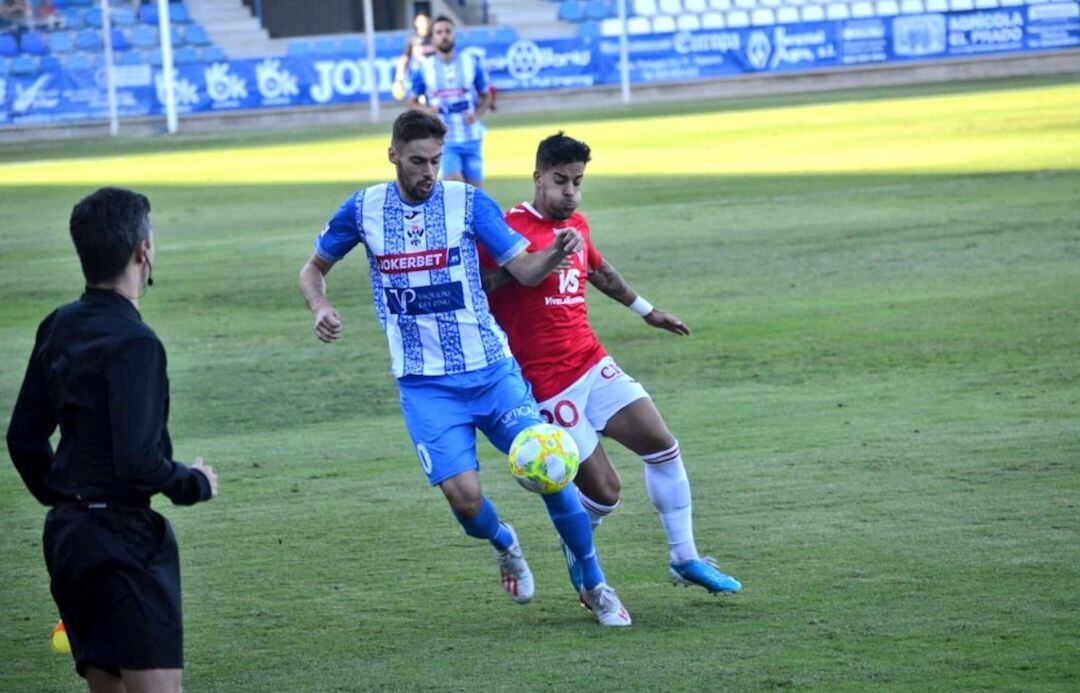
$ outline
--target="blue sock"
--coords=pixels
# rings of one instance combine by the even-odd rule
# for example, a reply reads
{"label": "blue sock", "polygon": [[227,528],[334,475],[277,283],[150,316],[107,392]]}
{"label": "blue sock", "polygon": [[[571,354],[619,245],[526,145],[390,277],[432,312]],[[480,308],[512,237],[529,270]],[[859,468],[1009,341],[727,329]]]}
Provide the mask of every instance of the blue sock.
{"label": "blue sock", "polygon": [[501,551],[505,550],[513,544],[513,537],[509,530],[500,520],[495,507],[487,497],[483,495],[481,506],[477,514],[470,518],[465,518],[452,509],[453,514],[462,526],[466,534],[473,537],[489,540],[495,548]]}
{"label": "blue sock", "polygon": [[598,561],[593,543],[592,528],[587,514],[579,499],[577,487],[571,484],[558,493],[541,496],[545,503],[549,514],[555,527],[565,543],[577,559],[582,569],[584,586],[589,590],[605,580]]}

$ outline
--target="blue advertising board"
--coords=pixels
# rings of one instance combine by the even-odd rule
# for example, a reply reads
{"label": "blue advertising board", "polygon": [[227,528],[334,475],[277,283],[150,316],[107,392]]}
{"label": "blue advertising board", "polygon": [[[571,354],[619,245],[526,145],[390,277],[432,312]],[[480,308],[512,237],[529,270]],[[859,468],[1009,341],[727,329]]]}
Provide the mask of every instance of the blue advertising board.
{"label": "blue advertising board", "polygon": [[[633,84],[652,84],[718,78],[733,75],[823,69],[855,65],[896,63],[1080,47],[1080,1],[1069,1],[990,9],[633,36],[629,38],[630,76]],[[363,54],[272,58],[177,66],[174,84],[180,114],[365,102],[373,80],[382,99],[389,99],[398,53],[380,53],[372,67]],[[618,84],[620,80],[618,39],[606,37],[585,41],[579,39],[525,40],[465,47],[482,55],[498,91],[546,90]],[[103,72],[63,70],[0,78],[0,124],[51,123],[102,118],[108,115]],[[145,66],[116,67],[120,117],[162,114],[163,110],[162,69]]]}

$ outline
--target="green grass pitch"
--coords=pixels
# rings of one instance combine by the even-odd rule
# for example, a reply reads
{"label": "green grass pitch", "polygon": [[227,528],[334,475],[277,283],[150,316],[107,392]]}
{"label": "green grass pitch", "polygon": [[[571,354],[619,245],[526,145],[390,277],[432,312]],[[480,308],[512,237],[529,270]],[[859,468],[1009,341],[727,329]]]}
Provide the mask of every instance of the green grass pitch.
{"label": "green grass pitch", "polygon": [[[0,147],[0,422],[6,427],[37,322],[54,307],[79,295],[82,280],[65,225],[73,202],[101,184],[122,184],[150,195],[160,254],[142,312],[169,348],[173,403],[171,428],[180,460],[202,455],[221,472],[221,496],[207,506],[162,508],[177,529],[183,565],[189,691],[475,690],[940,690],[944,689],[1077,690],[1080,662],[1080,92],[1076,80],[1041,78],[584,112],[492,117],[486,149],[490,191],[504,207],[531,196],[531,160],[537,140],[559,128],[593,146],[584,203],[599,248],[649,300],[680,315],[695,332],[684,340],[659,332],[598,294],[590,303],[595,328],[620,363],[648,387],[681,442],[694,490],[697,543],[746,584],[738,597],[716,598],[667,584],[665,538],[644,491],[640,460],[611,447],[624,481],[624,503],[597,533],[603,566],[635,619],[627,632],[600,630],[571,594],[555,538],[538,499],[516,487],[495,450],[482,444],[483,481],[502,514],[516,524],[537,578],[537,598],[515,606],[501,592],[490,548],[463,535],[438,492],[428,487],[405,434],[362,260],[351,256],[330,275],[330,296],[345,318],[345,337],[330,347],[317,341],[294,280],[325,220],[356,187],[390,178],[386,126],[95,143],[54,142]],[[39,547],[43,514],[7,462],[0,464],[0,691],[80,691],[69,657],[50,652],[47,638],[56,616]]]}

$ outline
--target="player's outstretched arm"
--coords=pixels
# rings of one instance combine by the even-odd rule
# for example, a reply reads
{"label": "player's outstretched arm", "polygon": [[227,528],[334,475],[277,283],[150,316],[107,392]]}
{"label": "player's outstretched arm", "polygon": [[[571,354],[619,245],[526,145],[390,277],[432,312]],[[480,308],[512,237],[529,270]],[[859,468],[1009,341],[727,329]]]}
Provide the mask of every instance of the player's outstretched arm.
{"label": "player's outstretched arm", "polygon": [[305,264],[299,273],[298,282],[302,295],[315,317],[314,324],[314,332],[320,340],[329,343],[339,338],[342,331],[342,324],[340,316],[327,299],[325,277],[333,267],[333,263],[322,258],[314,254]]}
{"label": "player's outstretched arm", "polygon": [[564,229],[557,234],[554,241],[545,249],[534,252],[521,252],[502,267],[520,283],[531,287],[537,285],[551,273],[563,266],[564,260],[569,256],[584,249],[584,242],[580,233],[573,229]]}
{"label": "player's outstretched arm", "polygon": [[611,263],[605,259],[597,269],[588,275],[588,280],[601,292],[638,313],[649,325],[682,335],[690,335],[690,328],[674,315],[654,307],[637,294]]}

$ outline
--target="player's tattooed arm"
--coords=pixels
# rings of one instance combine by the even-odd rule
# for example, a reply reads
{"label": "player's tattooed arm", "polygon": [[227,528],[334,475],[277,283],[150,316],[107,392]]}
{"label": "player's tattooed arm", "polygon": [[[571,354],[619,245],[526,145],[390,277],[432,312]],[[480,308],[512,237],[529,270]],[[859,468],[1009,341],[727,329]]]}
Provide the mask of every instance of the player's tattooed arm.
{"label": "player's tattooed arm", "polygon": [[612,264],[605,259],[596,270],[588,274],[588,281],[604,294],[624,305],[628,306],[633,302],[637,295]]}
{"label": "player's tattooed arm", "polygon": [[487,294],[510,282],[514,281],[513,276],[507,271],[500,267],[495,268],[482,268],[481,273],[481,279],[483,289]]}

